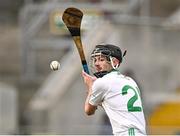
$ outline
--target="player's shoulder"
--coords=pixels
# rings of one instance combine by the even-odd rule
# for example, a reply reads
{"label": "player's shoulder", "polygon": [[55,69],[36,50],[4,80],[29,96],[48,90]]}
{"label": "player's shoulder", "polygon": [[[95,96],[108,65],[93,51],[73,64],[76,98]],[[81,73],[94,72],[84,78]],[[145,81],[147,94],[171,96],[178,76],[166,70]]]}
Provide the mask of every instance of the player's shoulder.
{"label": "player's shoulder", "polygon": [[121,73],[121,78],[125,80],[131,80],[129,81],[134,80],[132,78],[126,75],[122,74]]}
{"label": "player's shoulder", "polygon": [[137,87],[137,84],[135,80],[131,77],[121,74],[122,81],[125,83],[132,84],[132,85],[136,85]]}
{"label": "player's shoulder", "polygon": [[94,83],[97,84],[104,84],[109,80],[107,78],[103,77],[99,78],[97,78]]}
{"label": "player's shoulder", "polygon": [[115,72],[115,70],[111,72],[104,76],[104,79],[111,79],[116,78],[124,80],[134,80],[132,78],[123,74],[119,71],[116,70]]}
{"label": "player's shoulder", "polygon": [[98,88],[107,88],[110,82],[109,83],[110,80],[104,77],[100,78],[98,78],[94,81],[93,86],[96,86]]}

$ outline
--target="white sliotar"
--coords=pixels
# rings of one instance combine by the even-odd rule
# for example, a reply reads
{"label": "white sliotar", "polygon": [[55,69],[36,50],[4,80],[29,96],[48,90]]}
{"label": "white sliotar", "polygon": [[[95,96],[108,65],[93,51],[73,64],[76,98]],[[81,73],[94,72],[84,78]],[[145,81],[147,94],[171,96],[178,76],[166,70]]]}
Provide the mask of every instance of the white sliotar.
{"label": "white sliotar", "polygon": [[50,64],[50,68],[55,71],[59,69],[60,67],[60,63],[57,61],[52,61]]}

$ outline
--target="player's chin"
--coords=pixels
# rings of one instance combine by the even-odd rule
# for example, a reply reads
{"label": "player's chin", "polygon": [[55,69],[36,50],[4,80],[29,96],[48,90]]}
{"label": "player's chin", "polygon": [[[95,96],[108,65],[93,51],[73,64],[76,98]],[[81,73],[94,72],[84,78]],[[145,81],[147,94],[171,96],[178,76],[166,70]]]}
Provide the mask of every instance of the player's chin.
{"label": "player's chin", "polygon": [[104,70],[100,69],[102,70],[96,70],[96,72],[102,72]]}
{"label": "player's chin", "polygon": [[103,70],[101,69],[96,69],[96,72],[101,72]]}

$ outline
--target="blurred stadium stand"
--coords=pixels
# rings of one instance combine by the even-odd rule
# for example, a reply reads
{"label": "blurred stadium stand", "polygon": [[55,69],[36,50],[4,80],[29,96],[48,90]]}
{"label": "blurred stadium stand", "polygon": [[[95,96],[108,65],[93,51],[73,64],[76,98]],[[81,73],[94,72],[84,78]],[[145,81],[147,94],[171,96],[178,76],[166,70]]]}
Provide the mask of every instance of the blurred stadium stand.
{"label": "blurred stadium stand", "polygon": [[[121,69],[124,74],[127,69],[133,72],[133,76],[138,82],[142,91],[144,109],[147,121],[148,134],[179,134],[180,130],[179,126],[180,122],[179,117],[180,111],[175,107],[179,107],[179,101],[180,95],[175,89],[180,86],[180,66],[179,62],[180,40],[179,17],[180,19],[180,0],[67,0],[7,0],[0,2],[0,15],[1,24],[0,29],[1,33],[0,42],[0,59],[1,63],[0,70],[0,82],[4,82],[9,86],[14,86],[15,94],[11,100],[7,98],[5,103],[0,100],[0,109],[6,112],[5,105],[14,100],[14,108],[7,112],[13,116],[11,120],[13,122],[8,129],[4,132],[4,126],[0,124],[0,134],[83,134],[111,134],[111,129],[109,124],[103,124],[103,117],[104,113],[101,108],[94,117],[86,117],[83,111],[83,106],[85,98],[85,88],[81,76],[81,65],[77,51],[71,38],[68,32],[61,21],[61,14],[67,7],[72,6],[80,8],[86,13],[82,25],[82,39],[87,59],[89,59],[89,54],[95,44],[107,42],[117,44],[124,50],[127,49],[127,55]],[[53,60],[59,60],[62,66],[60,70],[56,72],[50,72],[49,63]],[[5,98],[5,94],[1,92],[1,98]],[[2,113],[0,110],[0,120],[2,120]],[[4,120],[11,121],[3,118]]]}
{"label": "blurred stadium stand", "polygon": [[12,86],[8,85],[4,83],[0,83],[0,130],[1,134],[13,134],[17,133],[18,127],[18,102],[17,89]]}

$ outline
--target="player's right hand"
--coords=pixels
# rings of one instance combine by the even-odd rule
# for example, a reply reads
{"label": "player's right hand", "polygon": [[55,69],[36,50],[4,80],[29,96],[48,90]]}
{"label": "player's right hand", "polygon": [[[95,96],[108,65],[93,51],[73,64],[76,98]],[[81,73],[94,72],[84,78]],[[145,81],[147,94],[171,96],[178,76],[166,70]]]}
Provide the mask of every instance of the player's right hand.
{"label": "player's right hand", "polygon": [[93,83],[97,78],[94,76],[92,76],[83,71],[82,70],[82,75],[84,79],[84,83],[85,83],[89,91],[90,89],[91,91],[91,88]]}

